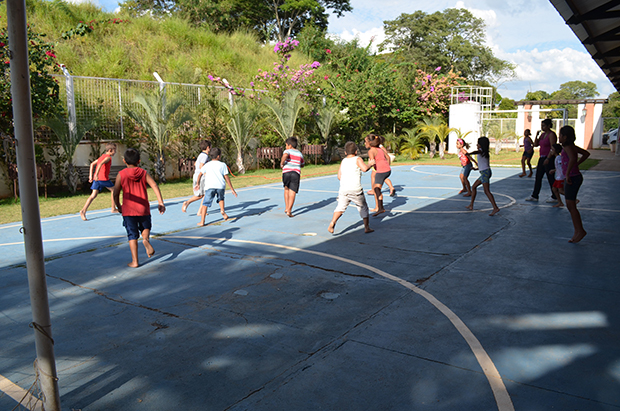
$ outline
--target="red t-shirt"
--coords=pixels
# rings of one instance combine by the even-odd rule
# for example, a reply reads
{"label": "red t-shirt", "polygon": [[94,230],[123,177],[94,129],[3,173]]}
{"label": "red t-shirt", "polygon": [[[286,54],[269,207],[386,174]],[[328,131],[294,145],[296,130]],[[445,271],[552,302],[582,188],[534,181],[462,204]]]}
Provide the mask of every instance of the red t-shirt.
{"label": "red t-shirt", "polygon": [[122,211],[122,216],[142,216],[151,215],[146,186],[147,186],[146,179],[147,172],[143,169],[138,167],[128,168],[119,171],[117,178],[121,178],[121,186],[123,194]]}
{"label": "red t-shirt", "polygon": [[102,165],[97,176],[97,180],[102,181],[104,181],[109,180],[109,176],[111,167],[112,160],[111,162],[111,156],[107,154],[103,154],[97,161],[97,163],[96,167],[98,167],[102,162],[106,160],[106,158],[110,158],[110,161]]}

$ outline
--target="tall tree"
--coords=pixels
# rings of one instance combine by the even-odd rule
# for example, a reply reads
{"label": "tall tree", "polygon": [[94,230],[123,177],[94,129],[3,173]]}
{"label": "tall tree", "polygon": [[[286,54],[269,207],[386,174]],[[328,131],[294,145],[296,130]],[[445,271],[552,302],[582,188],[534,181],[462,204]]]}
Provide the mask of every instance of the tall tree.
{"label": "tall tree", "polygon": [[560,89],[552,93],[551,99],[575,99],[592,98],[598,95],[597,87],[595,83],[589,81],[585,82],[576,80],[567,82],[560,85]]}
{"label": "tall tree", "polygon": [[508,62],[494,56],[491,49],[485,45],[485,25],[483,20],[475,17],[468,10],[452,8],[430,14],[418,10],[412,14],[403,13],[396,20],[384,21],[386,40],[380,45],[385,48],[391,48],[402,54],[403,59],[416,62],[428,71],[440,67],[447,69],[452,68],[470,81],[477,81],[488,80],[494,83],[501,78],[514,76],[514,66]]}

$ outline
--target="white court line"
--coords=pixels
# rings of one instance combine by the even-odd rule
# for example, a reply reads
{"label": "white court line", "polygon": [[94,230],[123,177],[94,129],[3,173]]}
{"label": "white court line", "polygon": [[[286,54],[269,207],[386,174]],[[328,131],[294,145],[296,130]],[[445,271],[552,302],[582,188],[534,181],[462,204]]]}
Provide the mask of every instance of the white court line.
{"label": "white court line", "polygon": [[[125,234],[124,236],[98,236],[82,237],[70,238],[48,239],[44,239],[42,243],[51,242],[75,241],[87,240],[106,239],[122,238],[126,238]],[[15,242],[11,243],[4,243],[0,244],[0,246],[23,245],[23,242]]]}
{"label": "white court line", "polygon": [[[0,392],[4,393],[17,402],[21,406],[19,407],[25,408],[31,411],[43,411],[43,404],[39,399],[35,397],[28,391],[15,384],[0,374]],[[33,407],[28,409],[24,404],[34,404]]]}
{"label": "white court line", "polygon": [[514,407],[501,376],[495,366],[490,357],[474,334],[456,314],[432,295],[426,291],[421,289],[407,281],[383,271],[369,265],[342,257],[312,250],[308,250],[290,246],[256,241],[225,238],[190,236],[166,236],[166,238],[207,240],[223,242],[236,242],[240,243],[267,246],[316,255],[322,257],[336,260],[363,268],[394,282],[399,284],[421,296],[429,302],[443,314],[444,314],[466,341],[489,382],[498,407],[498,411],[514,411]]}

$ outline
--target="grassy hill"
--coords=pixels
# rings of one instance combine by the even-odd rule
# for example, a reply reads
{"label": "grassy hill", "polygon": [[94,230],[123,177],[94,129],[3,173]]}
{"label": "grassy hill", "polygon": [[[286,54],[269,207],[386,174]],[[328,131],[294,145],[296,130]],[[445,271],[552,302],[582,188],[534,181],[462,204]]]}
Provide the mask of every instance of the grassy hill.
{"label": "grassy hill", "polygon": [[[247,86],[259,69],[270,69],[276,58],[272,48],[261,44],[252,33],[237,32],[231,35],[215,34],[204,28],[197,28],[176,17],[157,19],[147,16],[132,18],[118,14],[103,12],[100,8],[88,3],[74,4],[61,1],[27,0],[27,20],[35,31],[46,34],[48,41],[54,42],[58,62],[66,65],[72,75],[147,80],[154,80],[152,73],[156,70],[165,81],[204,84],[211,84],[206,75],[226,77],[232,85]],[[81,21],[93,30],[83,36],[75,35],[68,39],[63,39],[62,34],[78,27]],[[292,66],[310,62],[307,58],[298,54],[291,59]],[[6,26],[6,4],[0,4],[0,26]]]}

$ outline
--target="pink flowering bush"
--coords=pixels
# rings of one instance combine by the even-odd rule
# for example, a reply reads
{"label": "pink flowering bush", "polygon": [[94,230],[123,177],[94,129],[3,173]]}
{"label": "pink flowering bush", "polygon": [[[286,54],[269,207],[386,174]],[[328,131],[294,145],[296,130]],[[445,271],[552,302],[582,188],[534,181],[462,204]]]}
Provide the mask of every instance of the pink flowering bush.
{"label": "pink flowering bush", "polygon": [[432,74],[426,73],[425,71],[418,69],[412,88],[417,98],[419,109],[423,115],[439,114],[443,115],[447,114],[449,108],[451,91],[451,87],[464,84],[465,79],[456,74],[451,70],[446,74],[440,74],[441,67],[437,67]]}

